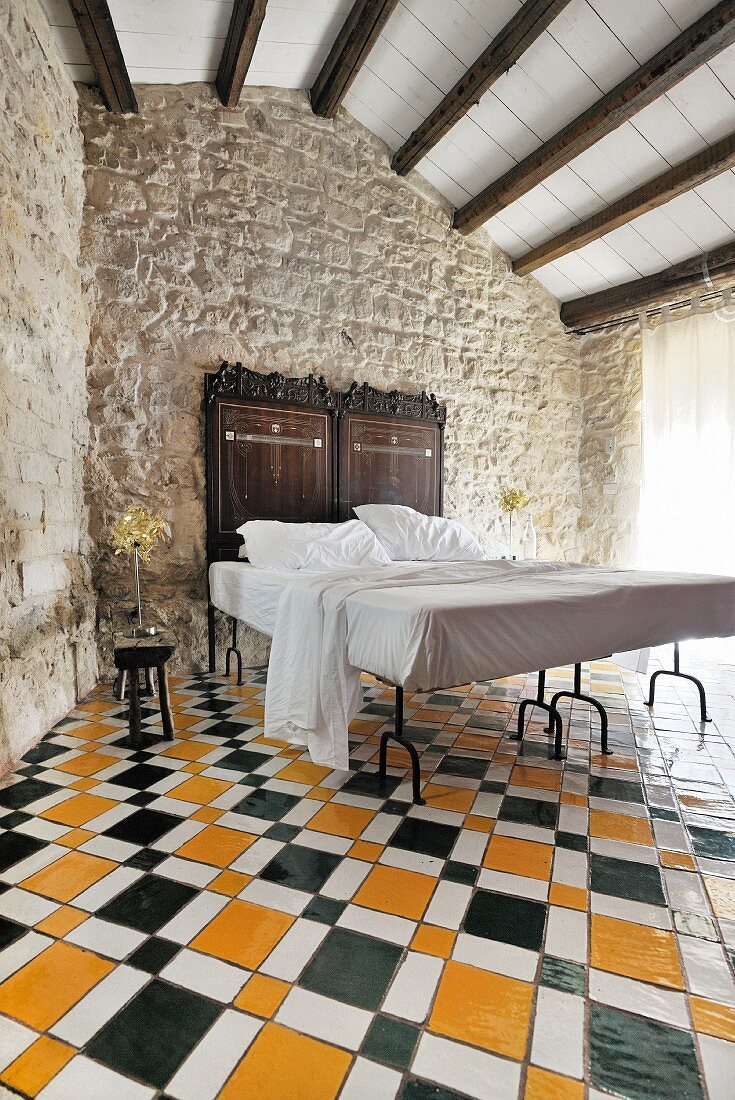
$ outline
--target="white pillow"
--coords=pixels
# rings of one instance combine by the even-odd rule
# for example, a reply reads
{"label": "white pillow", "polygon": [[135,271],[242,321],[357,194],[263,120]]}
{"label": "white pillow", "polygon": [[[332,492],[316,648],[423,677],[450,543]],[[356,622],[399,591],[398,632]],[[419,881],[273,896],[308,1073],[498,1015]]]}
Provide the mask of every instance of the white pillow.
{"label": "white pillow", "polygon": [[359,506],[353,510],[374,532],[393,561],[433,561],[483,560],[486,556],[471,532],[457,521],[423,514],[405,506],[376,504]]}
{"label": "white pillow", "polygon": [[389,556],[368,526],[358,520],[332,524],[294,524],[275,521],[251,521],[238,530],[246,540],[247,555],[251,563],[258,568],[273,570],[298,570],[313,572],[352,568],[385,566],[391,563]]}

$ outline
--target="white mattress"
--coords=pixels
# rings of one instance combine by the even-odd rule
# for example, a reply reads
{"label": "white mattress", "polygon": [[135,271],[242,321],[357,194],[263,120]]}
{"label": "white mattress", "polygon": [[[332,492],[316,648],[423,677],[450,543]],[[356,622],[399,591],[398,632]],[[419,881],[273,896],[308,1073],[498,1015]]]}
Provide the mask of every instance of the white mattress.
{"label": "white mattress", "polygon": [[364,669],[416,692],[532,671],[679,640],[735,635],[735,578],[616,570],[558,563],[496,561],[459,563],[402,563],[356,574],[348,570],[324,574],[269,573],[240,562],[214,564],[209,572],[213,604],[273,637],[266,698],[266,733],[308,745],[314,760],[340,768],[347,767],[347,725],[360,704],[358,669]]}

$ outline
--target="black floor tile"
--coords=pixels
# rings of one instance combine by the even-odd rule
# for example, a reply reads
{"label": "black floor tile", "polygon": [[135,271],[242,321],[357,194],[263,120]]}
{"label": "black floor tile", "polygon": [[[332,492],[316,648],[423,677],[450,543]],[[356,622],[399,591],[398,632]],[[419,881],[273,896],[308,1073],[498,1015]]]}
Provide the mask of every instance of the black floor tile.
{"label": "black floor tile", "polygon": [[152,870],[162,862],[169,857],[169,853],[156,850],[152,848],[143,848],[135,853],[125,861],[125,866],[129,866],[144,870]]}
{"label": "black floor tile", "polygon": [[593,853],[590,858],[591,884],[591,891],[665,907],[666,903],[659,870],[657,866],[624,860]]}
{"label": "black floor tile", "polygon": [[735,834],[728,832],[691,825],[689,825],[688,830],[691,836],[695,853],[701,857],[731,861],[735,861]]}
{"label": "black floor tile", "polygon": [[466,885],[475,885],[479,874],[479,868],[470,864],[449,860],[445,865],[442,871],[441,877],[449,881],[460,883]]}
{"label": "black floor tile", "polygon": [[344,911],[347,903],[338,901],[333,899],[317,895],[312,900],[303,912],[303,917],[327,924],[335,924]]}
{"label": "black floor tile", "polygon": [[507,796],[503,799],[498,815],[499,819],[548,829],[555,829],[558,817],[558,807],[556,802],[550,802],[538,799],[511,796]]}
{"label": "black floor tile", "polygon": [[290,845],[282,849],[260,873],[260,878],[296,889],[314,893],[318,892],[343,858],[332,853],[297,845]]}
{"label": "black floor tile", "polygon": [[270,789],[255,789],[244,797],[240,802],[233,806],[231,812],[255,817],[266,820],[277,821],[283,817],[300,801],[298,797]]}
{"label": "black floor tile", "polygon": [[393,836],[387,843],[391,846],[443,859],[447,858],[455,843],[460,831],[458,827],[406,816]]}
{"label": "black floor tile", "polygon": [[546,916],[546,906],[539,902],[478,890],[472,899],[465,918],[463,928],[466,933],[488,939],[492,939],[534,951],[540,951]]}
{"label": "black floor tile", "polygon": [[139,763],[127,770],[116,775],[111,782],[117,785],[142,791],[152,786],[161,780],[171,776],[171,770],[146,763]]}
{"label": "black floor tile", "polygon": [[174,815],[142,808],[107,829],[104,834],[114,839],[133,844],[144,846],[155,842],[177,825],[181,824],[182,819]]}
{"label": "black floor tile", "polygon": [[28,928],[18,924],[10,920],[0,916],[0,951],[9,946],[28,932]]}
{"label": "black floor tile", "polygon": [[387,942],[339,928],[332,928],[316,955],[301,976],[299,984],[310,990],[355,1006],[374,1011],[378,1008],[392,979],[403,952],[402,948]]}
{"label": "black floor tile", "polygon": [[[242,748],[238,748],[216,762],[216,767],[234,770],[247,773],[256,769],[272,759],[270,755]],[[285,767],[287,762],[283,762]]]}
{"label": "black floor tile", "polygon": [[84,1053],[115,1070],[141,1080],[156,1088],[163,1088],[200,1039],[221,1013],[223,1007],[191,992],[154,979],[93,1037]]}
{"label": "black floor tile", "polygon": [[15,832],[0,833],[0,871],[4,871],[29,856],[47,846],[45,842],[24,834]]}
{"label": "black floor tile", "polygon": [[643,790],[640,784],[617,779],[595,776],[589,776],[589,793],[591,797],[596,797],[644,804]]}
{"label": "black floor tile", "polygon": [[370,1027],[364,1042],[362,1053],[370,1059],[403,1069],[408,1068],[419,1036],[419,1029],[413,1025],[404,1021],[393,1019],[377,1014]]}
{"label": "black floor tile", "polygon": [[138,880],[96,913],[99,917],[148,933],[155,933],[173,917],[186,903],[199,894],[198,890],[183,884],[152,874],[148,874]]}
{"label": "black floor tile", "polygon": [[590,1006],[590,1074],[592,1087],[636,1100],[703,1100],[704,1093],[700,1082],[692,1035],[666,1025],[593,1002]]}
{"label": "black floor tile", "polygon": [[353,776],[341,787],[341,791],[345,793],[359,794],[380,799],[389,798],[403,781],[402,778],[387,775],[384,786],[379,788],[377,772],[363,771],[358,772]]}
{"label": "black floor tile", "polygon": [[487,771],[489,762],[487,758],[467,757],[450,754],[445,755],[435,772],[442,774],[449,774],[467,778],[483,779]]}
{"label": "black floor tile", "polygon": [[155,937],[150,937],[136,949],[128,959],[126,964],[157,975],[163,967],[181,950],[181,945],[173,942]]}
{"label": "black floor tile", "polygon": [[40,764],[65,754],[69,752],[70,748],[46,741],[41,741],[25,753],[22,760],[27,764]]}
{"label": "black floor tile", "polygon": [[10,809],[20,809],[46,796],[58,792],[59,788],[53,785],[31,778],[26,778],[17,783],[0,789],[0,806]]}

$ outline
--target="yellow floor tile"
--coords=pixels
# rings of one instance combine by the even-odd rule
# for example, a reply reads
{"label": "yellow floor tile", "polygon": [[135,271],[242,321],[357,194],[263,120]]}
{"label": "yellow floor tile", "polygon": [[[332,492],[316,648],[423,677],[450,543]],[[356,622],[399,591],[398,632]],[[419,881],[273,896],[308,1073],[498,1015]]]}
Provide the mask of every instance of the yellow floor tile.
{"label": "yellow floor tile", "polygon": [[421,924],[415,934],[411,946],[412,950],[447,959],[451,954],[457,933],[447,929],[427,924]]}
{"label": "yellow floor tile", "polygon": [[432,877],[410,871],[379,865],[374,867],[353,899],[354,903],[372,909],[401,916],[415,920],[420,920],[438,881]]}
{"label": "yellow floor tile", "polygon": [[645,818],[635,817],[622,814],[591,810],[590,815],[590,836],[648,846],[653,846],[654,842],[650,824]]}
{"label": "yellow floor tile", "polygon": [[553,853],[553,846],[504,836],[494,835],[490,840],[483,862],[483,867],[518,875],[548,881],[550,877]]}
{"label": "yellow floor tile", "polygon": [[342,1085],[351,1061],[351,1054],[317,1040],[306,1037],[274,1023],[269,1023],[264,1026],[220,1093],[219,1100],[243,1100],[247,1098],[272,1100],[334,1100]]}
{"label": "yellow floor tile", "polygon": [[70,784],[67,789],[85,792],[91,790],[98,785],[98,781],[90,777],[84,777],[76,780]]}
{"label": "yellow floor tile", "polygon": [[177,856],[225,868],[237,858],[258,838],[252,834],[215,825],[210,825],[195,836],[176,851]]}
{"label": "yellow floor tile", "polygon": [[287,914],[237,899],[229,903],[207,927],[194,938],[190,945],[194,949],[216,956],[249,969],[257,969],[293,923],[295,918]]}
{"label": "yellow floor tile", "polygon": [[533,985],[450,960],[444,968],[429,1024],[431,1031],[519,1060],[523,1058],[526,1049],[533,993]]}
{"label": "yellow floor tile", "polygon": [[374,863],[380,856],[384,850],[384,846],[374,843],[357,840],[352,846],[347,854],[352,858]]}
{"label": "yellow floor tile", "polygon": [[62,771],[82,777],[88,777],[118,762],[117,758],[95,752],[86,752],[80,756],[56,766],[57,770]]}
{"label": "yellow floor tile", "polygon": [[559,883],[552,883],[550,888],[549,899],[550,904],[582,911],[586,911],[588,906],[588,893],[585,889],[574,887]]}
{"label": "yellow floor tile", "polygon": [[468,813],[477,795],[477,791],[434,783],[427,783],[423,790],[422,794],[428,806],[434,808],[458,812],[464,814]]}
{"label": "yellow floor tile", "polygon": [[118,866],[114,861],[73,850],[51,864],[22,881],[21,886],[29,891],[46,896],[61,902],[68,902]]}
{"label": "yellow floor tile", "polygon": [[513,785],[553,791],[559,791],[561,787],[561,773],[550,769],[523,765],[517,765],[511,773],[510,782]]}
{"label": "yellow floor tile", "polygon": [[72,829],[56,840],[55,843],[70,848],[76,848],[94,838],[96,834],[89,830],[79,828],[77,829]]}
{"label": "yellow floor tile", "polygon": [[495,819],[476,815],[468,815],[464,822],[463,827],[472,831],[483,832],[489,834],[493,829],[495,825]]}
{"label": "yellow floor tile", "polygon": [[99,700],[91,700],[77,704],[75,710],[95,714],[103,713],[118,709],[119,704],[116,705],[109,700],[97,699]]}
{"label": "yellow floor tile", "polygon": [[189,762],[180,769],[180,774],[192,774],[197,775],[204,771],[210,765],[202,764],[204,763]]}
{"label": "yellow floor tile", "polygon": [[318,812],[307,824],[308,829],[349,838],[358,838],[375,815],[375,811],[331,802]]}
{"label": "yellow floor tile", "polygon": [[562,791],[560,795],[560,803],[563,805],[572,805],[576,806],[587,807],[588,803],[588,798],[582,795],[569,792]]}
{"label": "yellow floor tile", "polygon": [[693,1021],[696,1031],[711,1035],[735,1043],[735,1008],[717,1003],[700,997],[690,996],[690,1003]]}
{"label": "yellow floor tile", "polygon": [[0,1074],[0,1078],[4,1083],[30,1097],[35,1097],[77,1052],[74,1048],[55,1039],[45,1036],[41,1036]]}
{"label": "yellow floor tile", "polygon": [[370,734],[380,728],[381,724],[380,722],[371,721],[363,719],[353,719],[349,726],[350,732],[363,734]]}
{"label": "yellow floor tile", "polygon": [[[186,731],[204,720],[199,716],[178,713],[174,711],[172,718],[174,729],[177,733],[177,738],[182,736],[178,731]],[[210,752],[212,747],[210,745]]]}
{"label": "yellow floor tile", "polygon": [[705,875],[704,880],[714,912],[719,919],[735,920],[735,880]]}
{"label": "yellow floor tile", "polygon": [[524,1094],[524,1100],[583,1100],[584,1094],[584,1083],[535,1066],[529,1066]]}
{"label": "yellow floor tile", "polygon": [[492,752],[496,749],[500,742],[500,738],[491,734],[486,735],[475,733],[463,732],[458,736],[454,747],[459,749],[478,750]]}
{"label": "yellow floor tile", "polygon": [[204,756],[209,754],[216,746],[190,739],[185,741],[176,743],[165,750],[160,754],[161,756],[190,761],[197,761]]}
{"label": "yellow floor tile", "polygon": [[233,785],[225,781],[197,776],[187,780],[167,793],[167,797],[188,802],[205,805],[213,801]]}
{"label": "yellow floor tile", "polygon": [[691,870],[695,870],[696,866],[693,857],[685,853],[669,851],[660,851],[659,854],[661,865],[666,867]]}
{"label": "yellow floor tile", "polygon": [[427,708],[418,710],[414,716],[414,721],[424,722],[434,724],[444,724],[452,713],[451,708],[439,709]]}
{"label": "yellow floor tile", "polygon": [[89,722],[71,731],[71,736],[81,739],[91,741],[101,738],[117,731],[119,732],[119,728],[111,724],[102,722]]}
{"label": "yellow floor tile", "polygon": [[333,789],[314,787],[306,796],[308,798],[323,802],[328,802],[338,792]]}
{"label": "yellow floor tile", "polygon": [[234,1001],[235,1006],[253,1015],[269,1018],[275,1013],[291,988],[290,983],[257,973],[252,975]]}
{"label": "yellow floor tile", "polygon": [[113,969],[115,964],[63,941],[57,941],[0,985],[0,1012],[19,1020],[40,1031],[48,1029],[106,975]]}
{"label": "yellow floor tile", "polygon": [[672,932],[596,914],[592,914],[591,963],[593,967],[642,981],[682,989],[684,984],[678,956],[675,936]]}
{"label": "yellow floor tile", "polygon": [[38,816],[58,823],[76,827],[83,825],[104,812],[118,805],[118,803],[108,798],[82,793],[44,811]]}
{"label": "yellow floor tile", "polygon": [[233,897],[240,893],[243,888],[251,881],[251,876],[232,871],[222,871],[207,887],[207,889],[228,896]]}
{"label": "yellow floor tile", "polygon": [[333,770],[329,768],[317,765],[305,760],[297,760],[284,767],[277,775],[278,779],[301,784],[316,785]]}
{"label": "yellow floor tile", "polygon": [[35,925],[36,931],[58,938],[62,938],[85,921],[90,914],[69,906],[63,906]]}
{"label": "yellow floor tile", "polygon": [[190,820],[194,820],[211,824],[219,819],[226,811],[207,806],[203,806],[191,815]]}

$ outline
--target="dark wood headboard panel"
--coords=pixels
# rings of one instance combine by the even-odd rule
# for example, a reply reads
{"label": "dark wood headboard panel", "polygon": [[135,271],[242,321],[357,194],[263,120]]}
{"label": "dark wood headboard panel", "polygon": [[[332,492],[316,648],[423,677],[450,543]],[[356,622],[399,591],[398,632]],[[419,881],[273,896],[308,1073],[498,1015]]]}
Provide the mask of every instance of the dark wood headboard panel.
{"label": "dark wood headboard panel", "polygon": [[394,391],[386,393],[354,382],[346,392],[332,391],[321,377],[287,378],[276,372],[264,375],[225,361],[216,373],[205,375],[207,470],[207,562],[235,558],[242,541],[236,529],[247,520],[326,521],[351,518],[353,507],[367,503],[404,504],[428,514],[442,514],[444,429],[446,412],[432,394],[409,395]]}
{"label": "dark wood headboard panel", "polygon": [[396,392],[383,394],[369,386],[354,383],[343,399],[339,422],[338,489],[338,519],[349,519],[355,506],[372,503],[403,504],[430,515],[441,515],[443,500],[443,453],[445,410],[431,394],[406,395]]}

